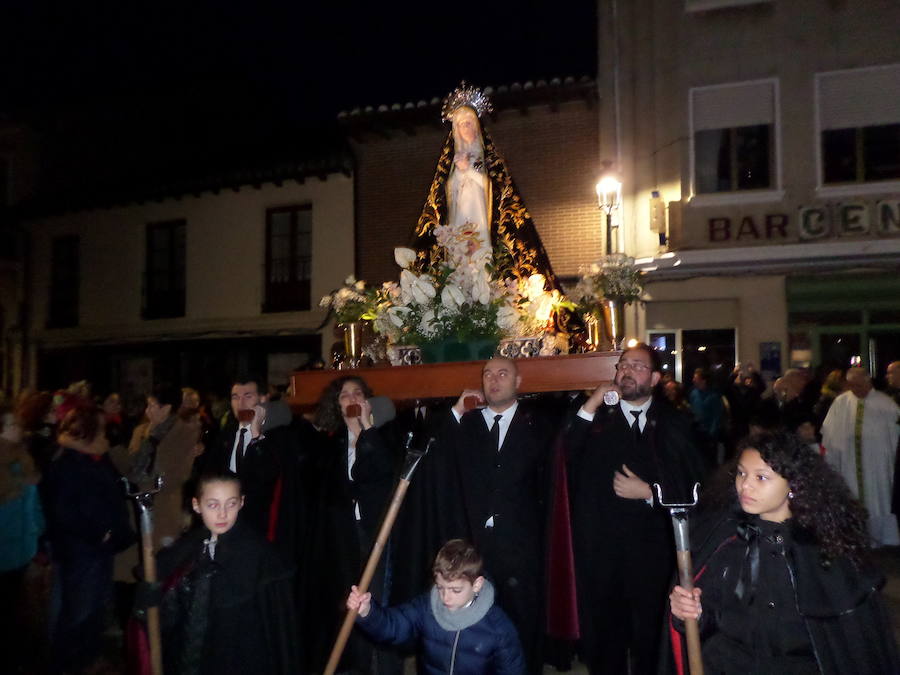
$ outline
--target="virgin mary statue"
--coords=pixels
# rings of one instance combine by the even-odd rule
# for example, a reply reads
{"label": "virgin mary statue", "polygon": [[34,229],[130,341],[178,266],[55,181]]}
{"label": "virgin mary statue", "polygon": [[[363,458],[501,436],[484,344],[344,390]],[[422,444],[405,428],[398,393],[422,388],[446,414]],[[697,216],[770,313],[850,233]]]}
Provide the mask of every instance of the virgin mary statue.
{"label": "virgin mary statue", "polygon": [[416,228],[415,247],[422,262],[433,264],[446,260],[455,266],[466,265],[489,266],[495,278],[526,279],[534,274],[544,274],[549,290],[558,288],[549,260],[533,222],[501,156],[481,123],[481,117],[492,110],[490,102],[483,92],[464,83],[444,99],[441,120],[451,122],[452,126],[441,152],[426,202]]}

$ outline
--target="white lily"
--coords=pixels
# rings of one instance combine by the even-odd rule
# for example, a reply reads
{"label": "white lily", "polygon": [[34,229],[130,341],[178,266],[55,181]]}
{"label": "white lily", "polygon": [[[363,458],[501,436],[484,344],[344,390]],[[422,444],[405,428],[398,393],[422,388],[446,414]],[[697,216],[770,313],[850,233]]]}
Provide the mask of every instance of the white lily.
{"label": "white lily", "polygon": [[450,309],[454,309],[467,302],[464,294],[460,288],[453,284],[446,284],[441,293],[441,301],[443,305]]}
{"label": "white lily", "polygon": [[527,298],[534,299],[538,297],[544,292],[545,278],[543,274],[533,274],[528,279],[526,292]]}
{"label": "white lily", "polygon": [[538,321],[545,322],[549,321],[553,310],[553,302],[551,294],[545,294],[532,302],[534,316]]}
{"label": "white lily", "polygon": [[394,306],[387,310],[387,315],[392,323],[399,328],[403,326],[406,316],[410,311],[409,307],[399,306]]}
{"label": "white lily", "polygon": [[474,281],[472,289],[472,293],[475,300],[481,304],[486,305],[490,303],[490,298],[491,294],[489,282],[486,276],[479,276]]}
{"label": "white lily", "polygon": [[497,316],[497,325],[506,332],[511,333],[515,332],[516,327],[519,322],[519,314],[515,308],[508,304],[505,304],[498,309]]}
{"label": "white lily", "polygon": [[401,297],[403,304],[408,304],[413,301],[413,287],[416,281],[416,275],[405,269],[401,271],[400,278]]}
{"label": "white lily", "polygon": [[430,279],[424,275],[416,277],[411,289],[415,301],[420,304],[426,304],[436,296],[436,291]]}
{"label": "white lily", "polygon": [[416,252],[412,249],[404,247],[395,247],[394,254],[395,261],[397,265],[404,269],[408,269],[415,261],[417,257]]}
{"label": "white lily", "polygon": [[435,314],[433,310],[427,310],[421,317],[419,330],[424,334],[429,334],[434,331],[432,331],[432,323],[435,319]]}

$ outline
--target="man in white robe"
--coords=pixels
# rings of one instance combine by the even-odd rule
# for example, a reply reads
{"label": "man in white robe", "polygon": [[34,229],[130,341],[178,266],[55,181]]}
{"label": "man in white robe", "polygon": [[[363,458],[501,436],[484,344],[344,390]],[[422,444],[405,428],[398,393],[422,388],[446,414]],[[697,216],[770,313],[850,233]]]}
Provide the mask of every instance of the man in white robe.
{"label": "man in white robe", "polygon": [[850,368],[847,373],[848,390],[837,397],[829,410],[822,427],[822,436],[826,459],[845,479],[851,490],[869,511],[869,530],[876,546],[900,545],[897,518],[891,513],[892,487],[898,439],[898,420],[900,409],[890,397],[874,389],[869,374],[863,368]]}

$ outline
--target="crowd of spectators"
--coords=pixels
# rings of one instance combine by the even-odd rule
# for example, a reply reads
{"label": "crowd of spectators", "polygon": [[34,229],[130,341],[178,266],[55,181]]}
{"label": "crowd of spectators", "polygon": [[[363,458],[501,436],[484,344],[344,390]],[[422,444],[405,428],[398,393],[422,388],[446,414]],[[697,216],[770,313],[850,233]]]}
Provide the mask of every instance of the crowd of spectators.
{"label": "crowd of spectators", "polygon": [[[340,615],[323,613],[322,606],[337,608],[365,562],[402,461],[402,439],[408,430],[454,443],[471,428],[472,418],[463,416],[463,395],[448,414],[450,402],[422,401],[397,415],[390,400],[376,398],[363,380],[342,378],[326,391],[318,409],[307,416],[294,415],[279,390],[268,390],[259,376],[237,376],[228,394],[162,384],[146,392],[138,415],[127,415],[118,392],[95,395],[86,381],[55,392],[25,392],[0,404],[0,593],[6,601],[0,611],[0,635],[10,672],[120,673],[121,663],[109,663],[109,644],[121,644],[134,593],[142,574],[136,521],[125,491],[149,488],[160,474],[165,482],[154,503],[153,549],[165,550],[198,523],[191,506],[196,477],[212,473],[239,475],[243,497],[241,523],[272,543],[289,567],[298,571],[293,600],[307,630],[301,656],[305,671],[320,672]],[[900,363],[894,362],[885,372],[884,405],[873,395],[869,376],[860,369],[834,370],[815,377],[806,369],[791,369],[767,384],[751,364],[738,365],[726,382],[697,368],[688,387],[664,374],[652,377],[657,403],[685,420],[685,447],[697,448],[707,475],[733,458],[742,438],[766,433],[786,431],[843,471],[857,499],[869,499],[861,472],[875,440],[850,437],[848,455],[857,454],[850,470],[837,441],[823,442],[848,396],[856,414],[878,401],[880,411],[900,402]],[[421,591],[434,551],[450,537],[470,535],[496,567],[498,539],[477,540],[479,526],[496,537],[493,517],[473,526],[461,507],[487,470],[452,466],[435,451],[409,495],[413,503],[398,522],[401,529],[374,580],[376,600],[408,600]],[[585,420],[593,420],[594,399],[574,393],[533,401],[516,447],[541,440],[527,471],[535,502],[549,514],[553,491],[551,438],[561,437],[579,403],[593,405]],[[355,633],[347,657],[351,663],[374,663],[381,673],[399,673],[399,654],[368,643]],[[496,593],[521,632],[528,609],[519,616],[501,574]],[[638,444],[647,442],[662,410],[636,424]],[[539,570],[508,574],[521,597],[523,580],[541,578]],[[624,384],[658,372],[634,367],[618,374]],[[541,659],[530,638],[524,649],[530,670],[539,671]],[[627,482],[637,478],[625,465],[616,476],[616,496]],[[517,386],[497,385],[516,411]],[[474,472],[458,491],[446,487],[467,470]],[[477,440],[502,446],[508,426],[486,419],[500,429],[499,440]],[[895,467],[896,415],[890,461]],[[600,436],[587,435],[581,444],[590,447]],[[628,497],[652,504],[653,498],[635,494]],[[572,487],[589,475],[569,477]]]}

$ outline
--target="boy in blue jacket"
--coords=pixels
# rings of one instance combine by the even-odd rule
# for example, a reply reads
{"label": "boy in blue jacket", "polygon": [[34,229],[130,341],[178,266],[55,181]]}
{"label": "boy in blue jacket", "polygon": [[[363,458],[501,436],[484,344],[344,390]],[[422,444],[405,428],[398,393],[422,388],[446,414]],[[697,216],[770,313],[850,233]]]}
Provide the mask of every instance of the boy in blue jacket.
{"label": "boy in blue jacket", "polygon": [[416,639],[421,642],[424,671],[430,675],[448,674],[457,675],[522,675],[525,671],[523,652],[515,627],[505,613],[494,602],[494,587],[482,574],[483,560],[472,544],[460,539],[447,541],[438,553],[432,567],[435,583],[431,590],[408,603],[394,608],[383,608],[371,600],[371,593],[360,594],[354,585],[347,601],[347,608],[358,612],[357,624],[376,641],[400,645]]}

